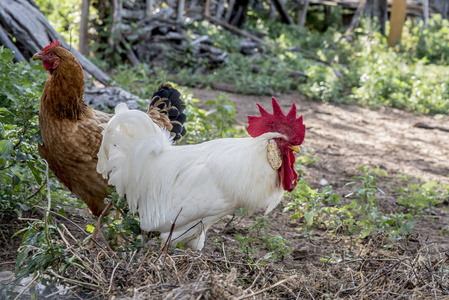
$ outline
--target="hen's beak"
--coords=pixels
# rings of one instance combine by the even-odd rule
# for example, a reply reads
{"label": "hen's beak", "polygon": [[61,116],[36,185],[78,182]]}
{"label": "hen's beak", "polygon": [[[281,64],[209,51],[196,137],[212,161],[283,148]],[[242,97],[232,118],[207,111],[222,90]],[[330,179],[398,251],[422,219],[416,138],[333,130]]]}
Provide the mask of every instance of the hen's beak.
{"label": "hen's beak", "polygon": [[32,59],[36,60],[37,59],[41,59],[42,61],[43,57],[41,53],[42,52],[37,52],[39,53],[35,53],[32,57]]}
{"label": "hen's beak", "polygon": [[297,146],[288,146],[289,148],[295,152],[300,153],[300,147],[296,145]]}

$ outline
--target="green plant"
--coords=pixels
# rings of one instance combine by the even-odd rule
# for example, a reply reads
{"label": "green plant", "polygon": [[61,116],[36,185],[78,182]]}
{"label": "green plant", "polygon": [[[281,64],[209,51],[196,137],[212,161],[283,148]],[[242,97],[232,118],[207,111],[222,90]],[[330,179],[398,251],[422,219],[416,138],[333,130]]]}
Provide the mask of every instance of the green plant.
{"label": "green plant", "polygon": [[266,235],[265,237],[261,237],[260,240],[264,242],[264,248],[269,251],[271,251],[266,254],[265,253],[264,259],[279,259],[283,260],[292,250],[287,246],[290,242],[282,237],[283,236],[276,236]]}
{"label": "green plant", "polygon": [[340,196],[332,192],[332,186],[325,187],[321,192],[317,189],[313,189],[308,186],[305,180],[299,180],[296,188],[291,193],[287,194],[291,200],[285,204],[284,211],[288,211],[292,210],[294,213],[290,218],[293,220],[304,218],[306,227],[306,230],[312,226],[318,226],[321,224],[326,226],[335,226],[339,224],[342,217],[340,213],[347,214],[351,217],[349,212],[342,210],[337,212],[333,206],[326,206],[329,205],[335,205],[340,203]]}
{"label": "green plant", "polygon": [[39,93],[41,92],[44,77],[39,75],[36,65],[30,65],[23,63],[12,63],[13,56],[11,51],[0,46],[0,83],[2,87],[0,91],[0,101],[2,105],[0,109],[0,211],[13,211],[20,215],[23,209],[28,210],[40,197],[35,197],[40,191],[45,181],[42,175],[44,167],[37,154],[37,144],[40,140],[39,129],[37,123]]}
{"label": "green plant", "polygon": [[264,263],[261,259],[255,259],[257,253],[263,249],[269,251],[264,255],[263,259],[279,259],[283,260],[292,250],[288,248],[289,241],[280,236],[273,236],[267,232],[271,228],[271,224],[267,216],[256,217],[249,229],[250,234],[243,236],[236,234],[234,236],[238,243],[239,247],[247,258],[249,263]]}
{"label": "green plant", "polygon": [[[14,212],[21,217],[23,211],[28,210],[43,200],[42,189],[46,183],[45,174],[46,168],[37,151],[37,144],[41,142],[38,124],[38,110],[40,94],[46,79],[45,72],[42,66],[36,63],[29,65],[25,63],[12,63],[13,56],[10,50],[0,47],[0,87],[0,101],[2,105],[0,109],[0,211]],[[82,203],[69,197],[57,181],[52,181],[52,191],[57,201],[53,202],[53,207],[59,209],[61,205],[78,206]]]}
{"label": "green plant", "polygon": [[199,107],[201,102],[197,99],[192,98],[190,94],[184,93],[185,98],[184,99],[187,105],[186,111],[187,119],[185,126],[187,130],[187,134],[184,140],[188,143],[196,143],[217,138],[232,137],[238,137],[243,135],[244,131],[236,128],[235,111],[235,105],[231,102],[227,100],[227,96],[223,94],[216,95],[216,100],[210,100],[201,105],[212,107],[208,110]]}
{"label": "green plant", "polygon": [[46,16],[48,21],[53,28],[72,46],[78,45],[79,41],[79,35],[78,37],[79,27],[79,20],[81,16],[81,7],[80,9],[81,2],[77,0],[54,0],[50,1],[42,0],[35,0],[36,4],[41,12]]}
{"label": "green plant", "polygon": [[355,178],[360,180],[362,184],[356,184],[356,182],[347,183],[350,185],[354,185],[354,191],[345,196],[347,198],[356,196],[346,208],[352,210],[358,217],[355,224],[358,228],[359,234],[361,238],[364,238],[371,234],[372,231],[387,231],[392,238],[398,238],[400,234],[408,233],[412,230],[414,218],[411,214],[395,213],[386,214],[381,211],[376,194],[379,193],[385,194],[376,184],[377,178],[375,174],[387,175],[381,170],[374,171],[368,168],[361,167],[358,169],[362,172],[363,176],[355,176]]}
{"label": "green plant", "polygon": [[408,233],[412,231],[414,219],[411,214],[397,213],[384,213],[379,205],[377,193],[385,193],[377,187],[377,177],[374,175],[383,176],[388,175],[385,171],[379,168],[371,169],[364,167],[360,167],[361,176],[355,176],[356,181],[348,183],[347,186],[353,186],[353,191],[344,197],[349,199],[349,203],[345,204],[338,194],[332,193],[332,186],[326,186],[321,191],[310,188],[304,180],[300,180],[296,189],[292,192],[288,194],[290,201],[285,204],[284,211],[293,211],[292,220],[299,220],[303,219],[305,222],[305,229],[308,230],[312,227],[319,227],[323,226],[326,229],[345,229],[348,234],[356,234],[361,238],[365,238],[374,231],[384,231],[388,233],[392,239],[400,238],[401,234]]}
{"label": "green plant", "polygon": [[253,263],[255,262],[252,257],[255,253],[257,253],[259,249],[253,247],[253,243],[254,243],[256,239],[246,236],[242,236],[237,234],[233,234],[236,239],[240,248],[247,258],[249,263]]}
{"label": "green plant", "polygon": [[424,212],[428,212],[432,213],[432,207],[433,207],[444,202],[444,201],[448,201],[449,197],[449,186],[448,186],[434,182],[429,182],[421,185],[417,184],[409,184],[405,187],[401,187],[397,189],[399,194],[397,198],[397,203],[405,207],[410,210],[415,214],[421,214]]}
{"label": "green plant", "polygon": [[[163,82],[164,84],[167,80],[167,71],[157,68],[152,68],[147,64],[141,64],[131,67],[125,64],[122,64],[117,66],[114,70],[114,75],[113,79],[119,86],[143,99],[150,99],[152,95]],[[148,104],[144,107],[147,108]]]}
{"label": "green plant", "polygon": [[[111,214],[103,221],[108,224],[105,236],[109,241],[112,241],[110,245],[117,250],[127,251],[139,249],[142,247],[144,240],[144,236],[140,226],[140,220],[138,216],[133,214],[129,211],[127,202],[125,196],[119,196],[114,189],[109,189],[109,194],[108,201],[111,201],[115,210],[117,211],[117,215]],[[127,243],[120,243],[121,240],[125,240]]]}

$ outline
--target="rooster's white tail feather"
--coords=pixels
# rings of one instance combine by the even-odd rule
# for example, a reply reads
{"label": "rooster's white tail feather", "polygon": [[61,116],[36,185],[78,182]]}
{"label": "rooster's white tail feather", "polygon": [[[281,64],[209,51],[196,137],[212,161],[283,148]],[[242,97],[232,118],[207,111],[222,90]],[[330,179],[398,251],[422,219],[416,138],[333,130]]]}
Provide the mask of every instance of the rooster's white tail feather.
{"label": "rooster's white tail feather", "polygon": [[116,106],[115,115],[104,128],[103,135],[103,140],[98,155],[97,171],[105,178],[109,178],[108,184],[116,186],[116,190],[119,195],[127,195],[128,204],[131,211],[136,212],[141,193],[145,190],[141,184],[145,184],[141,179],[147,160],[153,160],[166,147],[171,147],[172,141],[169,132],[160,128],[152,120],[146,113],[136,110],[128,110],[126,104],[122,103]]}

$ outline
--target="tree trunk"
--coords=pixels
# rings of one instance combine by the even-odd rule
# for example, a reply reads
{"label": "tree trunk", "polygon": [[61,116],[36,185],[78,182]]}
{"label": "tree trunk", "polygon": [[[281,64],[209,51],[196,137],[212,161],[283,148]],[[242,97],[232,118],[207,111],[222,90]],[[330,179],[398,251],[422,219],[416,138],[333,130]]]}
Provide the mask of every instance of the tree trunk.
{"label": "tree trunk", "polygon": [[429,15],[429,0],[423,0],[423,30],[427,27],[428,23]]}
{"label": "tree trunk", "polygon": [[82,0],[81,11],[81,16],[79,32],[79,50],[81,54],[85,55],[89,55],[88,31],[89,11],[90,4],[90,0]]}
{"label": "tree trunk", "polygon": [[299,27],[304,27],[305,25],[306,18],[309,4],[309,0],[298,0],[298,9],[297,22]]}
{"label": "tree trunk", "polygon": [[232,15],[234,8],[235,4],[235,0],[230,0],[229,3],[227,10],[226,9],[225,19],[224,19],[226,23],[229,23],[232,16]]}
{"label": "tree trunk", "polygon": [[391,47],[395,46],[402,36],[402,31],[406,16],[407,5],[406,0],[394,0],[391,10],[390,17],[390,31],[388,37],[388,45]]}
{"label": "tree trunk", "polygon": [[280,16],[283,23],[291,25],[291,24],[295,24],[294,23],[286,8],[283,3],[282,0],[272,0]]}
{"label": "tree trunk", "polygon": [[384,36],[385,34],[385,25],[387,18],[387,0],[367,0],[366,3],[365,8],[365,12],[364,16],[373,20],[373,21],[377,20],[377,23],[380,27],[380,31]]}
{"label": "tree trunk", "polygon": [[154,0],[146,0],[146,17],[149,18],[152,14],[153,10]]}
{"label": "tree trunk", "polygon": [[109,46],[113,48],[115,48],[118,43],[120,42],[121,38],[121,31],[122,9],[122,5],[121,0],[111,0],[113,9],[112,16],[112,20],[111,35],[109,38]]}
{"label": "tree trunk", "polygon": [[449,17],[449,1],[445,0],[426,0],[428,1],[428,5],[436,12],[441,14],[443,17],[444,18],[448,19]]}
{"label": "tree trunk", "polygon": [[246,21],[248,10],[249,0],[238,0],[235,2],[234,9],[234,13],[231,20],[230,21],[231,24],[235,26],[241,27]]}
{"label": "tree trunk", "polygon": [[[50,41],[59,40],[64,48],[71,49],[66,42],[50,25],[43,14],[39,10],[32,0],[16,0],[12,1],[6,0],[0,0],[0,25],[6,30],[8,34],[15,38],[14,45],[21,53],[26,60],[30,59],[32,55],[48,45]],[[107,86],[110,85],[111,78],[87,59],[79,52],[72,48],[71,51],[79,61],[85,71],[90,74],[100,82]]]}
{"label": "tree trunk", "polygon": [[178,10],[177,21],[179,22],[183,22],[184,20],[184,16],[183,18],[185,6],[185,0],[178,0]]}

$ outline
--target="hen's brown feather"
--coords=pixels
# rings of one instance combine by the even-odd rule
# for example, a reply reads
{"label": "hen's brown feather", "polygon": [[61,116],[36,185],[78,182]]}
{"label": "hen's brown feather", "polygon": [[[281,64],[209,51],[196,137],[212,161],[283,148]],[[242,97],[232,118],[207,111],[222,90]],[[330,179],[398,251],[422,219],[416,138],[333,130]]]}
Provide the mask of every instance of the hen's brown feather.
{"label": "hen's brown feather", "polygon": [[96,172],[97,155],[102,139],[102,130],[99,125],[108,121],[113,116],[95,110],[84,104],[82,97],[84,92],[84,76],[83,71],[76,59],[69,51],[58,47],[54,51],[60,57],[61,63],[57,69],[49,72],[49,77],[45,85],[40,105],[39,118],[43,145],[39,145],[39,153],[43,159],[47,160],[49,166],[64,186],[84,201],[95,216],[99,216],[105,207],[104,199],[107,195],[107,181],[101,175]]}
{"label": "hen's brown feather", "polygon": [[[86,203],[93,215],[99,216],[106,206],[104,199],[108,195],[107,191],[108,183],[95,169],[98,161],[97,154],[100,148],[102,140],[102,128],[98,125],[109,122],[112,115],[97,111],[85,104],[83,100],[84,86],[84,74],[81,66],[72,53],[60,47],[55,47],[50,49],[60,59],[59,64],[55,69],[48,70],[49,76],[43,92],[40,105],[39,118],[43,145],[39,145],[39,152],[42,158],[47,160],[50,168],[55,174],[62,184]],[[174,127],[170,124],[170,117],[167,112],[159,110],[154,106],[148,113],[158,125],[170,130]],[[42,60],[41,52],[35,55]]]}

